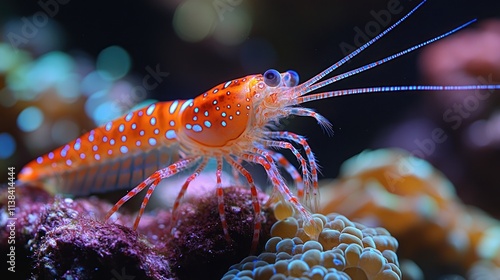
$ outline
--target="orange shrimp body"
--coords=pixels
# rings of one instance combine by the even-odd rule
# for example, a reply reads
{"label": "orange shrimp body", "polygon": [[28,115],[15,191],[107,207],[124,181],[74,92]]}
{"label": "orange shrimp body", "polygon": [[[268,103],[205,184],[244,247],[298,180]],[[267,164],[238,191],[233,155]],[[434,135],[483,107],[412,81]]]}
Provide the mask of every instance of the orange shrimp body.
{"label": "orange shrimp body", "polygon": [[[136,228],[152,193],[160,181],[191,167],[195,169],[185,181],[173,205],[173,223],[175,229],[179,204],[189,185],[206,167],[209,159],[216,159],[216,192],[219,204],[218,210],[225,238],[230,239],[224,211],[222,181],[223,164],[227,164],[245,178],[251,190],[253,207],[255,211],[252,250],[257,247],[261,227],[260,206],[257,196],[257,189],[251,174],[242,166],[241,162],[256,163],[264,168],[273,187],[272,197],[291,207],[304,221],[304,231],[312,239],[317,239],[322,229],[321,223],[313,219],[310,211],[317,208],[319,199],[318,184],[318,168],[313,152],[304,137],[287,131],[276,131],[280,120],[291,115],[315,118],[326,131],[331,131],[331,125],[324,117],[310,109],[299,105],[311,101],[352,94],[407,91],[499,90],[500,85],[426,86],[390,86],[350,89],[308,94],[327,85],[360,73],[397,58],[458,31],[475,21],[469,22],[441,35],[387,57],[358,68],[321,81],[327,75],[354,57],[396,27],[422,5],[424,1],[402,18],[380,34],[339,61],[305,82],[299,85],[297,72],[291,71],[281,73],[270,69],[263,74],[252,75],[222,83],[193,99],[156,103],[92,130],[68,144],[29,163],[21,172],[19,177],[21,181],[48,181],[54,186],[56,191],[80,195],[137,186],[120,199],[107,214],[106,220],[131,198],[146,188],[146,193],[134,224]],[[299,164],[301,173],[279,153],[275,149],[290,150]],[[296,195],[291,192],[282,176],[280,169],[284,170],[293,180],[296,186]]]}
{"label": "orange shrimp body", "polygon": [[[69,143],[31,162],[23,168],[19,176],[20,181],[43,181],[57,192],[79,195],[105,191],[112,189],[128,188],[132,185],[140,183],[147,176],[160,168],[162,164],[168,163],[177,157],[169,148],[177,144],[175,137],[177,126],[173,125],[176,120],[177,113],[183,104],[176,106],[180,101],[155,103],[145,108],[129,113],[123,117],[92,130]],[[171,109],[177,107],[175,111]]]}

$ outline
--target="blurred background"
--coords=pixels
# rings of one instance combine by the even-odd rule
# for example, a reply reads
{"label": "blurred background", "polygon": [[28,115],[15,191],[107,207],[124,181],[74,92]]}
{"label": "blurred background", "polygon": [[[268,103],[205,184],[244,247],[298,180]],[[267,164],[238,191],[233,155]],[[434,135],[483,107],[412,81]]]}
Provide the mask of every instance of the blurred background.
{"label": "blurred background", "polygon": [[[7,0],[0,3],[0,170],[14,165],[18,173],[27,162],[132,109],[156,101],[193,98],[214,86],[231,79],[273,68],[283,71],[293,69],[305,80],[342,58],[346,54],[393,23],[417,5],[418,1],[391,0],[333,1],[165,0],[131,1],[56,0],[22,1]],[[401,147],[428,160],[452,180],[463,199],[498,216],[498,207],[490,198],[500,196],[500,178],[496,176],[500,166],[500,138],[499,91],[481,100],[462,94],[418,92],[354,96],[320,101],[308,104],[333,122],[335,134],[329,138],[312,119],[292,118],[283,121],[283,128],[306,136],[321,165],[323,178],[336,178],[340,163],[364,150],[385,147]],[[488,33],[486,43],[481,43],[480,37],[449,39],[446,49],[427,48],[338,83],[327,89],[339,89],[374,86],[426,84],[474,84],[487,82],[500,84],[500,47],[486,48],[499,42],[500,2],[492,0],[472,1],[430,1],[400,26],[339,70],[347,71],[379,59],[446,32],[476,17],[479,21],[463,32],[474,35]],[[440,143],[429,143],[435,129],[442,130],[447,139]],[[0,181],[5,182],[8,174],[0,171]],[[456,106],[468,108],[464,115]],[[449,49],[464,51],[457,54]]]}

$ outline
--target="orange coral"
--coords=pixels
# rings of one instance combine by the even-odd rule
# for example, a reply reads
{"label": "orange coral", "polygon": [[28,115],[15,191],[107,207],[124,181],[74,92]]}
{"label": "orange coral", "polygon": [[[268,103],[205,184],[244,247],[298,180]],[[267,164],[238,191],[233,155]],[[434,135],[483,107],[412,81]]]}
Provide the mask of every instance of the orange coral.
{"label": "orange coral", "polygon": [[477,260],[487,260],[500,267],[500,223],[479,210],[463,205],[455,194],[453,186],[443,175],[428,163],[401,150],[378,150],[364,152],[346,161],[342,167],[340,179],[322,187],[322,213],[336,212],[344,214],[349,218],[370,226],[380,226],[389,230],[401,243],[400,257],[414,258],[420,265],[430,260],[416,260],[414,256],[436,256],[431,265],[458,266],[467,271]]}

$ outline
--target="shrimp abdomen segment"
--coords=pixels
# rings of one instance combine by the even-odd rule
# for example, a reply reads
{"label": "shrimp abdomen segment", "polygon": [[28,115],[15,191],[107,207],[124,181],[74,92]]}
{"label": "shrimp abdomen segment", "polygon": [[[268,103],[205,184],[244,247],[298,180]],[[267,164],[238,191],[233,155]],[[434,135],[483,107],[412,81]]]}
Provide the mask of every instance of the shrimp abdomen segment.
{"label": "shrimp abdomen segment", "polygon": [[178,159],[178,145],[176,136],[179,108],[178,104],[185,101],[173,101],[156,103],[144,108],[131,112],[122,117],[90,131],[66,145],[36,159],[24,167],[20,174],[19,179],[26,182],[40,181],[49,182],[56,191],[76,195],[83,195],[111,190],[124,189],[141,182],[155,171],[173,162]]}

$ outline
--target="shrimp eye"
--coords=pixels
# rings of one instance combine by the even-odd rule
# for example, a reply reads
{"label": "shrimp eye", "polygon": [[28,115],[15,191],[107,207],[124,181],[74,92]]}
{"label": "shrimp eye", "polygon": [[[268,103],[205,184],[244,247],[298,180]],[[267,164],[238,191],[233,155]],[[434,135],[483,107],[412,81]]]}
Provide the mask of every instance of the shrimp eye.
{"label": "shrimp eye", "polygon": [[289,87],[293,87],[298,85],[299,81],[299,77],[298,73],[292,70],[288,70],[285,74],[283,78],[286,86]]}
{"label": "shrimp eye", "polygon": [[281,81],[281,77],[280,73],[276,70],[272,69],[270,69],[266,71],[263,76],[264,77],[264,81],[266,84],[266,85],[271,87],[275,87],[279,85]]}

